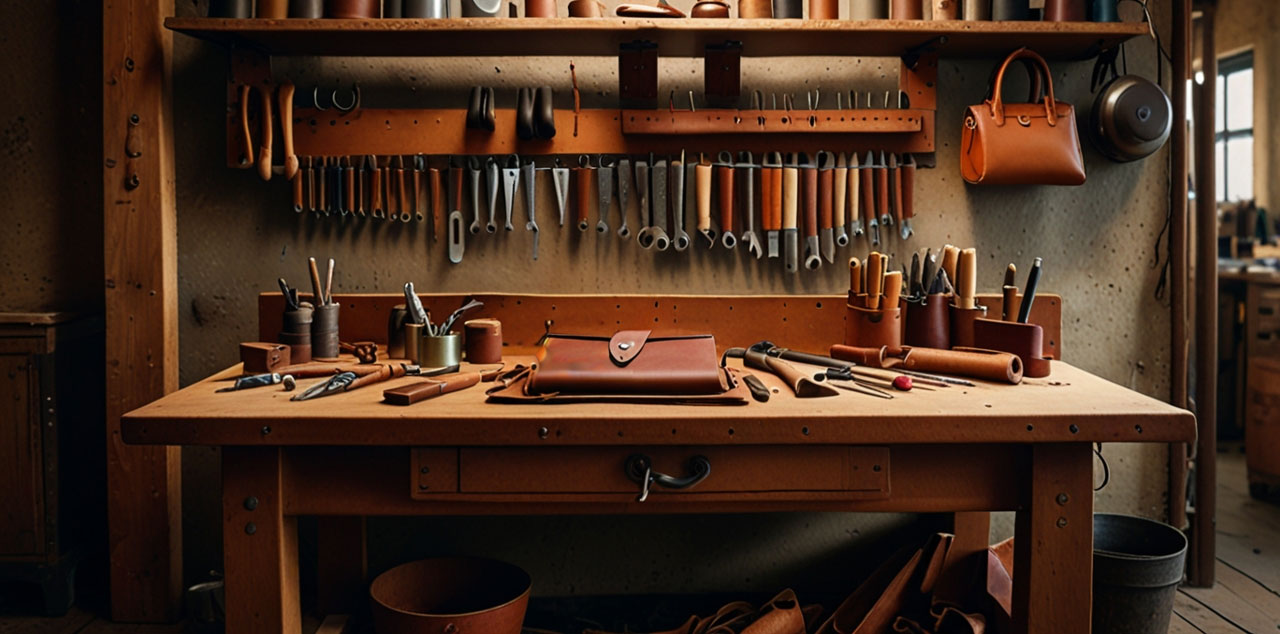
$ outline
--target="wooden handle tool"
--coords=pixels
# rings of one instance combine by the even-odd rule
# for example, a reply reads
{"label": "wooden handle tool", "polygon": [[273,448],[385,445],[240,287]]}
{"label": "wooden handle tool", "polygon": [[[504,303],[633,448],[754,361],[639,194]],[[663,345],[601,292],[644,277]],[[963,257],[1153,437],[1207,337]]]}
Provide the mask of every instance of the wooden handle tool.
{"label": "wooden handle tool", "polygon": [[249,104],[251,88],[248,84],[242,84],[238,86],[240,129],[242,146],[239,161],[240,166],[246,168],[252,166],[254,162],[254,155],[253,144],[249,124]]}
{"label": "wooden handle tool", "polygon": [[1015,321],[1019,308],[1018,288],[1013,285],[1004,285],[1002,288],[1002,313],[1001,317],[1002,321]]}
{"label": "wooden handle tool", "polygon": [[866,161],[858,170],[860,177],[860,182],[862,215],[866,226],[866,231],[870,234],[872,246],[878,246],[880,241],[878,220],[876,214],[875,187],[874,183],[875,171],[873,167],[873,158],[869,152]]}
{"label": "wooden handle tool", "polygon": [[308,260],[311,279],[313,286],[313,300],[317,307],[325,304],[324,299],[323,288],[321,284],[318,268],[316,261],[314,257],[310,257]]}
{"label": "wooden handle tool", "polygon": [[976,250],[972,248],[967,248],[960,253],[957,273],[959,277],[956,283],[956,301],[959,308],[966,309],[974,309],[976,305]]}
{"label": "wooden handle tool", "polygon": [[471,387],[481,382],[482,374],[477,372],[468,372],[452,375],[446,375],[424,380],[400,387],[385,390],[383,394],[385,402],[396,405],[406,406],[432,398]]}
{"label": "wooden handle tool", "polygon": [[889,182],[889,170],[886,162],[884,153],[882,151],[879,162],[874,169],[876,185],[876,207],[879,218],[880,225],[886,226],[892,223],[892,219],[889,201],[890,197]]}
{"label": "wooden handle tool", "polygon": [[819,240],[822,257],[829,263],[833,263],[835,254],[834,217],[834,186],[836,170],[834,166],[835,158],[830,152],[821,152],[819,156],[819,162],[817,172],[817,208]]}
{"label": "wooden handle tool", "polygon": [[732,156],[729,152],[721,152],[714,170],[718,196],[718,209],[722,234],[720,243],[727,249],[734,249],[737,243],[734,220],[735,186],[734,170]]}
{"label": "wooden handle tool", "polygon": [[345,208],[348,213],[355,211],[356,207],[356,198],[355,171],[352,166],[350,157],[341,157],[340,164],[344,187]]}
{"label": "wooden handle tool", "polygon": [[899,306],[903,281],[902,273],[899,271],[893,271],[885,274],[884,279],[884,309],[891,310]]}
{"label": "wooden handle tool", "polygon": [[444,231],[443,225],[444,217],[445,191],[442,174],[440,168],[428,168],[428,178],[431,189],[432,242],[437,242]]}
{"label": "wooden handle tool", "polygon": [[291,183],[292,187],[292,205],[295,213],[301,213],[304,208],[303,196],[304,188],[304,174],[303,170],[299,169],[292,179]]}
{"label": "wooden handle tool", "polygon": [[954,284],[957,280],[956,276],[958,259],[960,250],[959,248],[949,244],[944,246],[943,250],[941,266],[942,270],[947,274],[947,278]]}
{"label": "wooden handle tool", "polygon": [[270,92],[263,88],[261,95],[261,137],[257,164],[259,176],[265,181],[269,181],[272,174],[271,164],[272,160],[273,128],[272,118],[273,106]]}
{"label": "wooden handle tool", "polygon": [[799,190],[799,169],[796,163],[797,159],[793,154],[790,164],[782,169],[782,195],[783,199],[781,225],[782,229],[784,267],[787,272],[794,273],[798,271],[798,231],[797,222]]}
{"label": "wooden handle tool", "polygon": [[868,261],[866,287],[867,295],[867,308],[875,310],[880,309],[881,294],[883,287],[884,263],[882,255],[877,252],[872,252],[869,256]]}
{"label": "wooden handle tool", "polygon": [[889,158],[890,189],[891,197],[891,205],[895,222],[900,226],[903,220],[903,182],[899,164],[896,155],[890,153]]}
{"label": "wooden handle tool", "polygon": [[837,247],[846,247],[849,242],[849,236],[847,230],[847,220],[848,168],[847,157],[846,153],[839,153],[833,179],[833,197],[832,204],[835,235],[834,239]]}
{"label": "wooden handle tool", "polygon": [[862,293],[863,289],[862,278],[862,265],[858,258],[852,257],[849,261],[850,287],[850,292],[856,296]]}
{"label": "wooden handle tool", "polygon": [[913,233],[912,220],[914,216],[914,194],[916,171],[916,164],[912,155],[905,155],[903,162],[900,167],[901,178],[900,209],[900,235],[903,240],[908,239]]}
{"label": "wooden handle tool", "polygon": [[696,210],[697,214],[697,229],[708,241],[710,247],[715,246],[717,235],[711,227],[710,217],[712,192],[711,188],[712,182],[712,166],[701,157],[695,169],[697,205]]}
{"label": "wooden handle tool", "polygon": [[377,159],[373,156],[368,157],[370,180],[370,205],[372,216],[379,219],[385,218],[385,210],[383,200],[382,172],[378,165]]}
{"label": "wooden handle tool", "polygon": [[801,168],[801,174],[803,182],[804,197],[803,234],[805,242],[805,248],[804,265],[807,270],[815,270],[821,266],[818,219],[818,203],[819,195],[818,186],[819,178],[818,169],[806,159]]}
{"label": "wooden handle tool", "polygon": [[296,88],[292,83],[287,81],[282,83],[278,91],[277,98],[280,120],[282,141],[284,146],[284,169],[283,173],[286,180],[294,179],[300,168],[298,157],[296,156],[293,137],[293,102]]}
{"label": "wooden handle tool", "polygon": [[781,158],[779,154],[775,152],[767,155],[762,162],[761,176],[762,208],[762,226],[766,233],[767,251],[768,258],[779,258],[779,232],[781,228],[782,190]]}
{"label": "wooden handle tool", "polygon": [[589,227],[589,212],[591,195],[591,181],[594,177],[589,162],[589,157],[582,155],[579,159],[579,167],[572,168],[572,174],[575,180],[575,220],[579,231],[585,232]]}
{"label": "wooden handle tool", "polygon": [[859,168],[859,159],[857,153],[852,153],[850,157],[849,168],[846,175],[846,183],[848,207],[848,217],[853,237],[861,237],[865,232],[864,222],[861,212],[862,202],[860,185],[862,181],[863,170]]}

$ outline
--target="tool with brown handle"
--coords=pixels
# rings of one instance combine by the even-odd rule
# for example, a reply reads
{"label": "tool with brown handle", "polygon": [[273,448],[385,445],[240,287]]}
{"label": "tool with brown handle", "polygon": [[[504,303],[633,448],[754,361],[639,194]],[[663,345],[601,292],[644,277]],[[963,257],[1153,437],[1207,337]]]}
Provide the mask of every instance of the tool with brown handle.
{"label": "tool with brown handle", "polygon": [[721,151],[718,156],[718,162],[715,166],[715,176],[718,193],[718,208],[722,232],[721,243],[726,249],[734,249],[738,241],[734,233],[735,175],[733,164],[732,153],[725,151]]}
{"label": "tool with brown handle", "polygon": [[956,300],[958,308],[967,309],[974,309],[976,305],[976,249],[968,248],[961,252],[957,269],[958,279],[956,283]]}
{"label": "tool with brown handle", "polygon": [[849,242],[849,236],[846,227],[848,223],[847,216],[848,175],[849,171],[847,155],[842,152],[838,156],[833,178],[833,190],[832,201],[834,232],[834,242],[837,247],[846,247]]}
{"label": "tool with brown handle", "polygon": [[294,176],[291,182],[292,190],[292,206],[295,213],[300,213],[303,209],[303,193],[304,177],[301,169]]}
{"label": "tool with brown handle", "polygon": [[762,351],[748,349],[743,352],[744,365],[751,368],[768,371],[784,381],[793,391],[798,398],[807,398],[833,396],[839,395],[839,391],[818,378],[798,369],[785,361],[768,355]]}
{"label": "tool with brown handle", "polygon": [[887,310],[891,310],[899,306],[903,282],[902,273],[899,271],[893,271],[884,274],[884,298],[883,307]]}
{"label": "tool with brown handle", "polygon": [[849,261],[849,265],[850,283],[849,287],[852,294],[856,296],[862,293],[862,270],[861,263],[858,258],[852,257]]}
{"label": "tool with brown handle", "polygon": [[900,166],[901,178],[900,211],[900,235],[903,240],[908,239],[913,233],[912,220],[914,216],[914,192],[916,172],[916,164],[912,155],[905,155]]}
{"label": "tool with brown handle", "polygon": [[889,154],[889,161],[890,188],[891,200],[891,206],[893,213],[894,221],[900,226],[903,219],[902,211],[903,185],[900,168],[896,154]]}
{"label": "tool with brown handle", "polygon": [[958,247],[949,244],[944,246],[941,267],[946,274],[948,279],[954,284],[956,280],[957,267],[960,251]]}
{"label": "tool with brown handle", "polygon": [[326,216],[330,215],[329,201],[327,196],[328,190],[327,178],[328,158],[320,156],[316,171],[317,197],[317,209]]}
{"label": "tool with brown handle", "polygon": [[356,198],[355,171],[352,166],[350,157],[343,156],[341,160],[342,175],[344,184],[345,208],[349,213],[356,209]]}
{"label": "tool with brown handle", "polygon": [[804,193],[803,202],[803,233],[805,241],[805,250],[804,265],[807,270],[817,270],[821,265],[822,259],[820,254],[818,218],[819,180],[818,168],[805,156],[801,169]]}
{"label": "tool with brown handle", "polygon": [[859,167],[862,214],[867,228],[866,230],[870,236],[872,246],[878,246],[880,241],[879,227],[876,212],[875,187],[874,183],[875,179],[874,160],[872,154],[868,153],[865,161]]}
{"label": "tool with brown handle", "polygon": [[440,168],[428,168],[428,178],[431,190],[432,241],[437,243],[444,230],[443,224],[444,220],[445,189],[443,182],[443,178]]}
{"label": "tool with brown handle", "polygon": [[242,84],[238,86],[240,129],[242,146],[239,161],[241,167],[247,168],[253,165],[254,159],[253,143],[249,126],[249,104],[251,88],[248,84]]}
{"label": "tool with brown handle", "polygon": [[390,404],[405,406],[442,395],[468,388],[480,383],[483,374],[476,372],[466,372],[429,379],[384,391],[384,401]]}
{"label": "tool with brown handle", "polygon": [[284,147],[284,176],[286,180],[293,180],[299,171],[299,160],[295,153],[293,134],[293,101],[295,93],[295,86],[290,82],[281,83],[277,96],[281,128],[281,134]]}
{"label": "tool with brown handle", "polygon": [[369,166],[370,190],[371,201],[370,204],[372,216],[378,219],[386,218],[383,199],[382,173],[375,156],[369,155],[367,161]]}
{"label": "tool with brown handle", "polygon": [[258,158],[258,172],[263,181],[269,181],[272,174],[272,155],[273,133],[272,113],[274,109],[272,103],[271,94],[264,86],[261,90],[260,110],[261,114],[261,137]]}
{"label": "tool with brown handle", "polygon": [[834,185],[836,172],[835,167],[835,157],[832,153],[824,151],[819,153],[819,160],[817,174],[817,194],[819,241],[822,255],[829,263],[833,263],[835,254],[834,219]]}
{"label": "tool with brown handle", "polygon": [[709,249],[715,246],[717,235],[711,226],[712,166],[703,156],[696,165],[695,170],[697,205],[697,229],[701,235],[708,240]]}
{"label": "tool with brown handle", "polygon": [[872,252],[869,256],[866,277],[867,309],[876,310],[880,309],[881,295],[883,288],[884,262],[882,255],[876,252]]}
{"label": "tool with brown handle", "polygon": [[768,258],[779,258],[779,231],[781,227],[782,190],[781,185],[781,157],[779,153],[775,152],[766,155],[762,161],[761,178],[762,228],[766,233]]}
{"label": "tool with brown handle", "polygon": [[799,196],[799,175],[798,158],[793,154],[789,164],[782,168],[782,216],[781,220],[783,245],[784,268],[789,273],[797,273],[799,256],[797,219]]}
{"label": "tool with brown handle", "polygon": [[865,232],[864,222],[861,211],[862,206],[861,189],[860,185],[863,179],[864,170],[860,168],[857,152],[850,154],[849,168],[847,172],[847,197],[849,208],[848,217],[853,237],[861,237]]}

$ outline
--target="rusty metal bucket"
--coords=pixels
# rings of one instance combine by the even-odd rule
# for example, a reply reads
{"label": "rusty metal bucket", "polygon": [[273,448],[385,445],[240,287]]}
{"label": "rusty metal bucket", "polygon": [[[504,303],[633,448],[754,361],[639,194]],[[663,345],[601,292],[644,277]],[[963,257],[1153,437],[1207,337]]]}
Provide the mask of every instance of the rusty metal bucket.
{"label": "rusty metal bucket", "polygon": [[1098,513],[1094,515],[1093,594],[1092,631],[1096,634],[1165,634],[1168,630],[1177,588],[1182,579],[1187,545],[1186,537],[1178,529],[1163,523],[1133,516]]}
{"label": "rusty metal bucket", "polygon": [[375,629],[380,634],[520,634],[531,589],[531,579],[525,571],[515,565],[488,559],[459,557],[426,559],[400,565],[387,571],[375,578],[370,588]]}

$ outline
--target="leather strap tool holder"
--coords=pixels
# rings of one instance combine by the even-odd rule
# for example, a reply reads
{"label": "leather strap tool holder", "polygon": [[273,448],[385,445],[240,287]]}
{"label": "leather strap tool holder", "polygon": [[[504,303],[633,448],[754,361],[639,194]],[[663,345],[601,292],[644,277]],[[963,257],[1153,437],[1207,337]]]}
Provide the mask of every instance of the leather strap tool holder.
{"label": "leather strap tool holder", "polygon": [[695,171],[696,166],[692,164],[685,164],[683,152],[681,158],[672,160],[669,169],[672,198],[672,227],[671,244],[675,251],[682,252],[688,249],[692,241],[686,229],[688,210],[694,206],[694,196],[689,194],[688,189],[696,178]]}
{"label": "leather strap tool holder", "polygon": [[950,316],[950,346],[956,348],[975,347],[974,326],[975,321],[986,317],[987,310],[985,306],[978,305],[970,309],[962,308],[953,304],[949,306]]}
{"label": "leather strap tool holder", "polygon": [[933,294],[914,299],[908,299],[906,303],[905,330],[903,343],[908,346],[914,346],[941,349],[951,348],[950,331],[950,307],[947,296],[943,294]]}
{"label": "leather strap tool holder", "polygon": [[974,322],[974,333],[975,345],[980,348],[1005,352],[1016,355],[1022,361],[1025,377],[1038,378],[1049,376],[1051,371],[1050,361],[1044,355],[1043,330],[1041,326],[1034,324],[984,319],[979,319]]}
{"label": "leather strap tool holder", "polygon": [[[961,140],[961,174],[971,184],[1002,184],[1081,185],[1086,179],[1073,105],[1055,100],[1050,68],[1043,58],[1026,48],[1020,48],[1008,56],[999,67],[990,97],[982,104],[967,108]],[[1013,61],[1029,59],[1044,84],[1046,94],[1040,103],[1005,103],[1002,94],[1005,74]]]}
{"label": "leather strap tool holder", "polygon": [[896,306],[874,309],[857,306],[851,304],[847,305],[845,338],[844,345],[871,348],[887,347],[891,351],[895,351],[902,346],[902,329],[901,308]]}

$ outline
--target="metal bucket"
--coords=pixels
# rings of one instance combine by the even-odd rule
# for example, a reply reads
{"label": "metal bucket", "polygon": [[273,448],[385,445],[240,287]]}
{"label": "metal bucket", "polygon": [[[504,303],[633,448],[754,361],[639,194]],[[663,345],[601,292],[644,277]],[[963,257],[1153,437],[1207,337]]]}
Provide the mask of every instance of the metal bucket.
{"label": "metal bucket", "polygon": [[1165,634],[1168,630],[1177,588],[1183,577],[1187,541],[1182,532],[1164,523],[1132,516],[1112,514],[1095,514],[1093,521],[1094,533],[1092,630],[1094,634]]}
{"label": "metal bucket", "polygon": [[460,557],[426,559],[400,565],[381,574],[371,584],[370,591],[375,629],[379,634],[520,634],[531,589],[531,579],[527,573],[515,565],[489,559]]}

